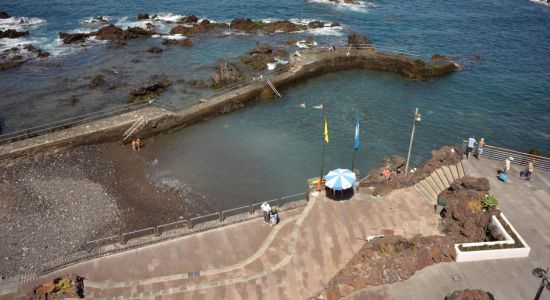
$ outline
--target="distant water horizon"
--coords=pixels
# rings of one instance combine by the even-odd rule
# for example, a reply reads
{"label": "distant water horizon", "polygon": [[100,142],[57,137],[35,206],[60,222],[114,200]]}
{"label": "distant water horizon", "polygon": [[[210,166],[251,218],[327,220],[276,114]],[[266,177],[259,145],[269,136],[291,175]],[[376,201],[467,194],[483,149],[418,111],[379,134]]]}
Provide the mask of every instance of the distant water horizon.
{"label": "distant water horizon", "polygon": [[[105,1],[98,3],[58,0],[45,5],[25,0],[3,4],[2,8],[17,19],[0,22],[0,28],[18,28],[17,18],[27,18],[31,35],[17,40],[0,39],[0,50],[19,44],[32,43],[52,53],[52,57],[0,73],[0,121],[7,132],[126,103],[129,89],[156,75],[166,76],[175,82],[179,78],[207,78],[216,64],[222,60],[236,60],[258,42],[279,46],[284,39],[313,37],[320,46],[345,45],[347,34],[354,32],[365,34],[379,50],[401,51],[426,60],[436,53],[452,57],[465,67],[464,71],[422,82],[410,81],[396,74],[359,70],[328,74],[281,90],[283,98],[257,105],[153,140],[157,162],[150,165],[149,176],[152,181],[190,187],[216,205],[226,208],[258,199],[262,200],[303,191],[306,178],[318,176],[319,171],[323,114],[328,113],[331,143],[327,148],[326,168],[350,167],[356,111],[361,117],[361,145],[356,161],[363,174],[384,157],[393,154],[406,155],[415,106],[420,108],[423,118],[417,129],[412,157],[417,163],[427,159],[431,150],[446,144],[455,144],[470,136],[484,137],[489,144],[525,152],[534,148],[550,156],[550,59],[547,52],[550,47],[550,8],[532,1],[465,1],[458,5],[423,0],[398,2],[382,1],[363,2],[361,6],[337,5],[324,1],[257,1],[252,4],[233,0],[223,1]],[[145,26],[135,18],[138,13],[157,14],[166,20],[192,15],[220,22],[228,22],[237,17],[247,17],[257,20],[278,20],[339,22],[342,28],[302,32],[294,34],[246,35],[228,32],[222,36],[199,36],[193,38],[192,48],[171,48],[156,56],[144,52],[148,47],[161,45],[159,38],[130,41],[124,49],[109,49],[104,42],[92,41],[85,47],[60,45],[57,33],[92,31],[91,18],[104,16],[117,26]],[[201,93],[175,85],[158,100],[174,104],[193,105]],[[86,82],[95,74],[105,74],[108,81],[127,85],[117,89],[91,89]],[[303,101],[309,106],[324,103],[325,111],[299,108]],[[159,30],[166,32],[174,25],[158,22]],[[78,104],[68,101],[73,95],[79,98]]]}

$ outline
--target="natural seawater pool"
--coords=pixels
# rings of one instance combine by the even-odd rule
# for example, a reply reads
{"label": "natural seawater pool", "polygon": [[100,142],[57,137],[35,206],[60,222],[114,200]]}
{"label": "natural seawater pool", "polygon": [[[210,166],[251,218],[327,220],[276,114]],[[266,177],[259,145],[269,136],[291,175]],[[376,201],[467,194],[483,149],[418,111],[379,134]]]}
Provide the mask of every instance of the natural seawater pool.
{"label": "natural seawater pool", "polygon": [[[466,69],[451,75],[424,82],[411,82],[395,74],[358,70],[324,75],[281,90],[283,98],[261,104],[154,139],[149,145],[157,152],[156,163],[151,162],[149,177],[204,196],[214,206],[228,208],[304,191],[306,178],[320,175],[323,115],[328,114],[331,143],[327,147],[326,170],[351,165],[355,112],[359,111],[361,126],[361,147],[357,156],[357,165],[363,174],[386,156],[394,154],[406,155],[414,108],[419,106],[423,119],[417,128],[412,161],[419,161],[428,157],[430,151],[445,144],[456,143],[470,135],[486,138],[488,144],[524,151],[536,148],[548,156],[550,152],[550,61],[547,51],[550,47],[550,8],[527,1],[465,1],[460,5],[422,0],[401,2],[379,1],[360,9],[308,1],[257,1],[252,3],[237,1],[106,1],[99,3],[84,1],[53,1],[47,5],[26,0],[8,3],[2,9],[13,15],[42,18],[45,23],[31,28],[30,39],[55,55],[43,63],[30,63],[19,68],[0,73],[0,121],[8,131],[125,103],[129,89],[153,75],[163,74],[174,80],[196,76],[207,76],[215,63],[223,59],[235,59],[259,41],[275,45],[295,35],[230,35],[223,37],[193,38],[194,46],[188,49],[170,48],[158,56],[143,54],[146,48],[160,43],[159,39],[135,40],[123,49],[111,50],[100,44],[77,48],[56,45],[57,32],[86,30],[83,20],[100,15],[109,16],[121,26],[133,26],[135,15],[142,12],[197,16],[226,22],[236,17],[250,17],[254,19],[303,19],[342,23],[342,31],[301,33],[299,37],[314,36],[320,46],[343,45],[349,32],[356,31],[367,35],[379,49],[402,50],[427,59],[435,52],[455,57]],[[128,83],[129,87],[112,90],[87,88],[87,76],[98,74],[105,69],[117,71],[117,75],[107,75],[109,80]],[[178,85],[161,96],[162,102],[191,104]],[[300,101],[310,105],[325,103],[325,111],[298,108]],[[76,94],[81,100],[74,106],[67,105],[66,100]],[[141,58],[141,64],[129,63],[133,58]],[[471,59],[475,54],[480,56],[480,62]],[[4,38],[0,44],[8,47]]]}

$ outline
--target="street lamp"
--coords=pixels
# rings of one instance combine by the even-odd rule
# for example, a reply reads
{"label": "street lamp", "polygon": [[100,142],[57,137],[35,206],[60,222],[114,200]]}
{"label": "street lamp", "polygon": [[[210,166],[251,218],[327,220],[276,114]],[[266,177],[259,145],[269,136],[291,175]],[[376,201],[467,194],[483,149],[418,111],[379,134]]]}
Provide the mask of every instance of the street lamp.
{"label": "street lamp", "polygon": [[406,164],[405,175],[409,174],[408,173],[409,163],[411,152],[414,137],[415,127],[417,122],[418,124],[421,120],[421,114],[417,111],[420,109],[416,108],[413,120],[413,124],[409,147]]}
{"label": "street lamp", "polygon": [[546,286],[546,288],[550,290],[550,285],[549,274],[550,267],[545,270],[540,267],[536,267],[532,272],[534,276],[542,279],[538,290],[536,295],[534,299],[539,300],[543,291],[545,286]]}

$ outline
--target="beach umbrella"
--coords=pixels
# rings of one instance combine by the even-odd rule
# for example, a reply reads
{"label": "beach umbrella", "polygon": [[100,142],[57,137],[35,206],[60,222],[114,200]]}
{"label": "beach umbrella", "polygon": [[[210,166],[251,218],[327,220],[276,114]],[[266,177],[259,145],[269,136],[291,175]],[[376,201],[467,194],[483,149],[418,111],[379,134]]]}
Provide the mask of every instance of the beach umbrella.
{"label": "beach umbrella", "polygon": [[337,169],[329,172],[325,177],[325,181],[326,181],[325,185],[331,189],[336,190],[344,190],[352,187],[356,181],[356,177],[355,173],[347,169]]}

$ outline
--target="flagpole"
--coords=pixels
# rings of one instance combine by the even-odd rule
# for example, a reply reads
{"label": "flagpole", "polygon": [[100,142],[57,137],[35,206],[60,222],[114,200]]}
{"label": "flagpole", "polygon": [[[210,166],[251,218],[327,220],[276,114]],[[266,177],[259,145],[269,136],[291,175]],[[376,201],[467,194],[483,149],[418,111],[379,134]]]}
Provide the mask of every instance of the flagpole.
{"label": "flagpole", "polygon": [[351,170],[352,172],[354,171],[354,167],[356,156],[356,154],[357,150],[354,150],[353,153],[353,158]]}
{"label": "flagpole", "polygon": [[324,170],[324,162],[326,142],[326,138],[325,138],[327,122],[327,116],[325,112],[324,126],[325,132],[324,130],[323,137],[322,144],[323,142],[322,158],[321,169],[320,178],[319,182],[321,183],[323,179]]}
{"label": "flagpole", "polygon": [[356,153],[359,147],[359,124],[358,117],[358,113],[357,111],[356,118],[356,124],[354,142],[354,147],[352,164],[351,171],[354,172],[354,166],[356,158]]}

